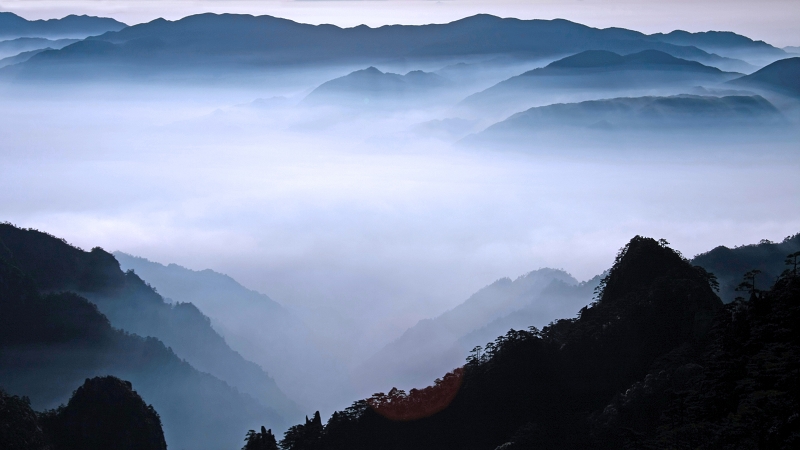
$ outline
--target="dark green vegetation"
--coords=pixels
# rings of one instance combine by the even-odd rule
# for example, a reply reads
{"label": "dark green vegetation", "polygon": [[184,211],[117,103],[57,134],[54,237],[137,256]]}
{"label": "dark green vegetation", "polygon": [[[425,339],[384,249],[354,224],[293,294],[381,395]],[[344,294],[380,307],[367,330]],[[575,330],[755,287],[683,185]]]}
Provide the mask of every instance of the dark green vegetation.
{"label": "dark green vegetation", "polygon": [[[133,272],[123,273],[113,256],[98,248],[85,252],[45,233],[17,228],[4,223],[0,229],[0,385],[12,393],[29,396],[35,409],[51,408],[66,401],[73,389],[89,377],[111,374],[133,382],[140,393],[160,411],[166,431],[167,442],[177,447],[220,448],[238,440],[242,424],[264,422],[279,426],[285,422],[274,410],[231,387],[219,378],[199,371],[172,351],[182,343],[188,359],[203,351],[246,375],[247,366],[214,351],[214,343],[225,344],[210,328],[208,321],[192,304],[170,306]],[[169,348],[153,334],[171,330],[163,336],[172,340]],[[262,374],[261,389],[270,379]],[[111,327],[123,323],[125,331]],[[141,335],[129,334],[132,327]]]}
{"label": "dark green vegetation", "polygon": [[[541,330],[512,331],[474,352],[465,365],[423,390],[382,392],[332,416],[325,427],[312,420],[292,428],[281,443],[284,449],[416,449],[611,448],[795,448],[800,442],[800,383],[800,279],[794,270],[785,271],[771,290],[751,291],[750,298],[725,305],[714,292],[715,279],[667,246],[666,242],[637,236],[620,251],[617,260],[600,284],[595,302],[580,311],[577,318],[555,321]],[[428,406],[446,400],[441,410]]]}

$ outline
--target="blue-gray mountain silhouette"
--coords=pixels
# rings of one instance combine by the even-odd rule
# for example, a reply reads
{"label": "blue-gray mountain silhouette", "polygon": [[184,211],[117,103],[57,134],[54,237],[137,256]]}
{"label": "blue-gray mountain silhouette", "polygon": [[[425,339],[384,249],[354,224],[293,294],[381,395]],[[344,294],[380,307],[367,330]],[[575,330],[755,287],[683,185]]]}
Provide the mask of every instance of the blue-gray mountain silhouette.
{"label": "blue-gray mountain silhouette", "polygon": [[44,49],[39,49],[27,51],[22,52],[16,55],[0,59],[0,68],[24,62],[28,60],[33,56],[44,51],[49,50],[53,50],[50,48],[42,48]]}
{"label": "blue-gray mountain silhouette", "polygon": [[680,30],[676,30],[667,34],[659,33],[649,35],[652,39],[679,46],[693,46],[710,53],[737,58],[753,56],[757,57],[778,59],[786,56],[786,52],[762,41],[756,41],[741,35],[731,32],[713,31],[692,33]]}
{"label": "blue-gray mountain silhouette", "polygon": [[573,98],[587,95],[587,100],[613,93],[637,94],[655,89],[670,90],[681,89],[702,84],[716,84],[735,78],[740,74],[726,72],[694,61],[684,60],[656,50],[650,50],[624,55],[602,50],[589,50],[553,62],[545,67],[529,71],[501,82],[481,92],[471,95],[462,102],[463,106],[482,110],[493,109],[499,113],[517,111],[533,106],[552,103],[568,92]]}
{"label": "blue-gray mountain silhouette", "polygon": [[752,74],[731,81],[732,84],[753,88],[760,88],[778,92],[793,96],[800,96],[800,57],[794,57],[777,61]]}
{"label": "blue-gray mountain silhouette", "polygon": [[533,108],[516,114],[488,128],[477,136],[485,138],[497,138],[505,136],[551,130],[555,127],[564,127],[617,129],[659,129],[672,126],[704,128],[710,126],[731,126],[782,125],[786,123],[782,114],[768,101],[760,96],[730,96],[722,97],[679,95],[681,96],[620,98],[551,105]]}
{"label": "blue-gray mountain silhouette", "polygon": [[78,39],[59,39],[55,40],[43,38],[24,37],[20,38],[0,41],[0,57],[5,57],[14,56],[20,53],[47,48],[50,49],[59,49],[78,41]]}
{"label": "blue-gray mountain silhouette", "polygon": [[422,71],[411,71],[404,75],[386,72],[382,72],[373,66],[369,68],[353,72],[345,76],[328,81],[319,86],[304,99],[305,104],[313,105],[332,104],[348,106],[359,106],[379,104],[394,104],[408,100],[420,99],[419,97],[450,85],[448,80],[436,74]]}
{"label": "blue-gray mountain silhouette", "polygon": [[114,19],[83,15],[69,15],[60,19],[38,20],[30,21],[10,12],[0,12],[0,38],[6,39],[24,37],[59,38],[83,38],[111,31],[119,31],[128,25]]}
{"label": "blue-gray mountain silhouette", "polygon": [[[655,40],[642,33],[617,28],[597,29],[564,20],[535,20],[503,19],[488,15],[477,15],[445,24],[414,26],[395,25],[372,28],[363,25],[352,28],[341,28],[331,25],[309,25],[269,16],[199,14],[173,22],[159,19],[102,35],[56,52],[44,52],[31,59],[20,74],[60,77],[128,73],[135,69],[145,74],[155,71],[176,71],[202,68],[209,71],[256,70],[286,64],[358,64],[363,66],[404,58],[408,60],[419,58],[517,54],[535,57],[557,57],[592,49],[608,50],[620,53],[634,53],[652,48],[684,57],[715,58],[697,47],[679,46]],[[53,72],[52,65],[62,66],[57,76]]]}

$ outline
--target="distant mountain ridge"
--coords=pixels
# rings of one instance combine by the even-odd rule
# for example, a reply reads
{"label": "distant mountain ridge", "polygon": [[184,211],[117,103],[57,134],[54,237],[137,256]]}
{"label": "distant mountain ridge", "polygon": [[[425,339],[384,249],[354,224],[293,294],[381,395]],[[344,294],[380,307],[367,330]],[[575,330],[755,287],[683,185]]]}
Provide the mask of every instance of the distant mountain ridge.
{"label": "distant mountain ridge", "polygon": [[519,314],[526,316],[535,315],[536,319],[527,325],[543,325],[568,311],[582,307],[590,301],[591,294],[574,296],[569,288],[563,293],[552,289],[555,284],[572,287],[579,286],[577,280],[562,270],[543,268],[513,279],[502,278],[476,292],[461,304],[437,317],[422,320],[407,330],[396,340],[388,344],[364,363],[358,373],[368,374],[375,379],[362,379],[363,383],[375,383],[375,389],[380,387],[377,383],[401,385],[419,385],[460,365],[469,351],[465,346],[486,344],[482,337],[488,334],[494,339],[494,331],[510,321],[516,324],[509,316]]}
{"label": "distant mountain ridge", "polygon": [[530,108],[491,126],[476,135],[476,139],[515,138],[525,134],[551,131],[555,128],[573,128],[603,130],[647,130],[669,132],[676,126],[688,131],[694,130],[703,131],[708,127],[736,127],[781,126],[789,123],[775,106],[761,96],[727,96],[723,97],[687,95],[665,97],[628,97],[559,104]]}
{"label": "distant mountain ridge", "polygon": [[714,85],[736,78],[741,74],[724,72],[715,67],[706,66],[700,63],[679,58],[657,50],[647,50],[625,55],[603,50],[588,50],[555,61],[542,68],[531,70],[503,81],[487,89],[469,96],[461,102],[460,107],[480,111],[495,111],[497,116],[502,116],[535,106],[557,103],[567,93],[572,98],[591,100],[619,96],[639,96],[643,93],[651,93],[655,90],[674,95],[694,86],[706,84]]}
{"label": "distant mountain ridge", "polygon": [[90,36],[102,34],[111,31],[118,31],[128,26],[112,18],[108,18],[84,15],[69,15],[60,19],[36,20],[30,21],[10,12],[0,12],[0,39],[10,39],[24,37],[53,38],[84,38]]}
{"label": "distant mountain ridge", "polygon": [[778,92],[794,96],[800,96],[800,57],[793,57],[777,61],[763,68],[752,74],[730,81],[730,83],[742,86],[756,88],[760,88]]}
{"label": "distant mountain ridge", "polygon": [[56,52],[44,52],[26,63],[24,73],[45,75],[40,71],[55,64],[71,71],[60,73],[63,78],[71,73],[98,76],[139,67],[146,73],[153,71],[172,71],[215,67],[217,71],[246,70],[290,64],[374,64],[399,58],[409,59],[439,57],[457,58],[467,55],[523,54],[532,57],[556,57],[588,50],[606,50],[626,54],[649,50],[658,50],[684,57],[719,58],[692,46],[680,46],[658,40],[638,32],[616,28],[598,29],[563,20],[523,20],[483,15],[469,17],[449,23],[417,26],[392,25],[375,28],[364,26],[345,28],[329,25],[308,25],[274,17],[208,13],[190,16],[173,22],[159,19],[90,38],[91,42]]}
{"label": "distant mountain ridge", "polygon": [[303,100],[303,104],[312,105],[334,104],[349,106],[387,103],[390,104],[418,98],[440,88],[446,87],[452,83],[445,78],[436,74],[422,71],[411,71],[404,75],[386,72],[382,72],[374,67],[370,67],[324,83],[315,89]]}
{"label": "distant mountain ridge", "polygon": [[249,360],[257,363],[274,377],[281,390],[306,408],[313,406],[322,409],[340,404],[350,398],[353,390],[345,370],[333,358],[318,347],[311,330],[299,319],[283,306],[266,295],[246,288],[229,276],[210,270],[194,271],[175,264],[164,265],[117,251],[114,255],[124,270],[133,270],[148,281],[160,294],[186,309],[197,306],[211,319],[211,326],[221,334],[230,346]]}

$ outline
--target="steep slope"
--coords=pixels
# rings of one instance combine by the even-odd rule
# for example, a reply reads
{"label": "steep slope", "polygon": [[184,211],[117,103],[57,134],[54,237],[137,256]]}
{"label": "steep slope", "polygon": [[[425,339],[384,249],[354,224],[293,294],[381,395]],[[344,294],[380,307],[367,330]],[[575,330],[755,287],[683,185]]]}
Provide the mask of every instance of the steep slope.
{"label": "steep slope", "polygon": [[[107,318],[89,301],[71,292],[46,293],[51,282],[63,278],[63,273],[50,270],[64,266],[92,275],[75,281],[77,286],[91,286],[103,279],[103,274],[86,270],[80,261],[59,258],[40,245],[35,252],[47,267],[35,274],[25,274],[19,269],[21,265],[6,247],[0,247],[0,366],[0,384],[13,394],[29,396],[35,409],[51,408],[67,401],[73,389],[87,378],[103,375],[113,375],[133,382],[144,397],[150,400],[159,412],[163,421],[166,441],[171,447],[209,449],[230,447],[241,440],[240,426],[245,422],[252,426],[265,421],[280,427],[284,421],[278,414],[212,376],[198,371],[177,356],[159,340],[151,337],[145,338],[112,328]],[[37,277],[44,286],[36,286]]]}
{"label": "steep slope", "polygon": [[77,38],[82,39],[88,36],[98,35],[111,31],[118,31],[126,27],[127,25],[114,19],[83,15],[69,15],[60,19],[38,20],[30,21],[9,12],[0,12],[0,38],[9,39],[24,37],[55,38]]}
{"label": "steep slope", "polygon": [[73,291],[91,300],[111,322],[112,326],[143,336],[152,336],[158,338],[198,370],[209,373],[243,392],[252,396],[266,407],[272,408],[287,417],[301,417],[298,407],[284,395],[272,378],[256,364],[246,360],[239,354],[230,349],[224,340],[210,325],[209,320],[192,303],[167,304],[160,295],[133,272],[123,273],[112,255],[98,248],[85,252],[44,233],[16,228],[8,224],[0,224],[0,240],[10,252],[21,269],[33,277],[38,287],[46,291]]}
{"label": "steep slope", "polygon": [[499,83],[481,92],[469,96],[460,104],[464,107],[483,112],[487,110],[500,115],[554,102],[566,97],[579,100],[589,100],[619,95],[634,96],[652,92],[679,93],[691,87],[704,84],[717,84],[735,78],[738,74],[730,73],[692,61],[684,60],[656,50],[649,50],[626,55],[600,50],[593,50],[579,53],[556,61],[542,68],[532,70]]}
{"label": "steep slope", "polygon": [[567,298],[548,298],[542,294],[556,281],[573,287],[579,283],[564,271],[546,268],[533,271],[514,280],[503,278],[480,290],[458,306],[434,318],[422,320],[407,330],[396,340],[388,344],[359,367],[355,372],[354,376],[361,386],[368,386],[372,389],[379,389],[387,384],[407,387],[421,384],[460,365],[469,350],[461,347],[459,340],[469,333],[484,327],[498,319],[527,309],[537,315],[537,320],[526,325],[543,325],[567,312],[587,304],[590,298],[579,300],[572,304],[558,302]]}
{"label": "steep slope", "polygon": [[777,61],[763,68],[752,74],[730,81],[731,84],[752,88],[759,88],[778,92],[796,97],[800,96],[800,57],[794,57]]}
{"label": "steep slope", "polygon": [[432,387],[406,393],[395,389],[355,403],[348,409],[332,416],[325,428],[301,442],[282,442],[287,449],[316,448],[328,449],[407,448],[425,449],[444,448],[477,449],[510,448],[619,448],[594,438],[589,419],[602,412],[612,399],[642,379],[672,352],[686,352],[703,347],[721,302],[712,291],[706,275],[661,242],[637,236],[624,247],[601,284],[599,300],[581,309],[577,318],[557,321],[541,330],[510,331],[482,351],[471,355],[466,366],[438,379]]}
{"label": "steep slope", "polygon": [[220,332],[230,346],[249,360],[256,362],[271,374],[284,392],[304,405],[313,405],[319,408],[333,408],[352,398],[353,390],[345,370],[329,355],[319,349],[310,330],[301,321],[282,306],[265,295],[248,289],[229,277],[211,270],[195,271],[173,264],[167,266],[116,251],[114,255],[124,270],[131,270],[148,281],[160,294],[175,302],[192,302],[210,317],[212,326]]}
{"label": "steep slope", "polygon": [[709,57],[707,53],[695,48],[679,46],[651,39],[642,33],[617,28],[597,29],[564,20],[530,20],[504,19],[487,15],[479,15],[444,24],[413,26],[396,25],[371,28],[363,25],[345,29],[330,25],[314,26],[268,16],[199,14],[172,22],[159,19],[95,37],[88,42],[52,52],[44,52],[7,75],[23,78],[54,76],[53,67],[61,67],[56,78],[132,75],[147,76],[157,73],[180,73],[188,69],[197,75],[272,69],[288,64],[313,65],[340,64],[369,65],[403,58],[409,61],[437,58],[460,58],[472,55],[498,55],[517,54],[532,58],[555,57],[592,49],[608,50],[623,53],[632,53],[650,49],[672,52],[684,56]]}
{"label": "steep slope", "polygon": [[761,289],[769,289],[786,268],[786,256],[793,253],[800,251],[800,233],[786,238],[781,242],[777,243],[764,240],[757,244],[739,246],[734,248],[719,246],[707,252],[697,255],[692,259],[692,263],[702,267],[716,276],[720,287],[719,294],[721,299],[726,303],[732,302],[738,296],[747,297],[748,293],[735,291],[746,272],[756,269],[762,272],[756,276],[756,288]]}

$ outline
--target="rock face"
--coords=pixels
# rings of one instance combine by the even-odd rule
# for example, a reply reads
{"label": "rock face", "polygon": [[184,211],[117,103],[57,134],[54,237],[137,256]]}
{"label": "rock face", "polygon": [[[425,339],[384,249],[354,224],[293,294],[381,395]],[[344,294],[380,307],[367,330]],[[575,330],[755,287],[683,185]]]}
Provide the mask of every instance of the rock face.
{"label": "rock face", "polygon": [[44,414],[43,423],[57,450],[105,450],[109,449],[130,450],[166,450],[166,444],[159,416],[151,405],[147,405],[132,387],[131,383],[111,376],[87,379],[83,385],[77,389],[67,405]]}

